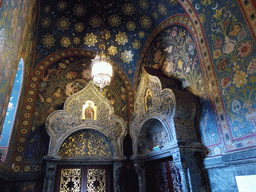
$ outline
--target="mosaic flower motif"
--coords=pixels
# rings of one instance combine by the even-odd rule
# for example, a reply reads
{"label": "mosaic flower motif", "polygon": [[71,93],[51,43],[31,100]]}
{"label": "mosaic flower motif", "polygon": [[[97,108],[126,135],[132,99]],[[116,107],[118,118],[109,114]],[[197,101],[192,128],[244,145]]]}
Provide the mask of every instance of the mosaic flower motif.
{"label": "mosaic flower motif", "polygon": [[81,73],[84,79],[85,78],[86,80],[90,80],[91,78],[91,70],[90,69],[86,69],[85,71],[84,69],[82,73]]}
{"label": "mosaic flower motif", "polygon": [[47,28],[51,23],[51,22],[50,18],[46,17],[42,19],[41,23],[42,27]]}
{"label": "mosaic flower motif", "polygon": [[77,73],[78,72],[69,71],[71,72],[69,72],[65,75],[67,79],[72,79],[76,77]]}
{"label": "mosaic flower motif", "polygon": [[141,44],[139,40],[135,39],[133,43],[132,41],[132,45],[134,49],[139,49],[141,46]]}
{"label": "mosaic flower motif", "polygon": [[222,51],[224,53],[229,54],[234,50],[235,46],[237,43],[238,42],[234,40],[230,40],[228,36],[226,36],[225,39],[225,44]]}
{"label": "mosaic flower motif", "polygon": [[221,58],[219,61],[217,66],[217,70],[222,71],[223,71],[227,68],[228,64],[228,60],[225,58]]}
{"label": "mosaic flower motif", "polygon": [[75,85],[72,83],[68,83],[66,86],[65,94],[68,96],[70,96],[76,92],[76,85]]}
{"label": "mosaic flower motif", "polygon": [[119,45],[121,44],[122,45],[126,44],[128,41],[128,40],[127,36],[125,32],[120,32],[120,30],[118,34],[116,34],[116,40]]}
{"label": "mosaic flower motif", "polygon": [[217,19],[222,15],[222,8],[220,9],[216,9],[216,11],[214,15],[212,16]]}
{"label": "mosaic flower motif", "polygon": [[97,36],[92,33],[89,34],[88,33],[84,39],[85,40],[85,44],[89,45],[88,46],[88,47],[95,46],[95,45],[97,42]]}
{"label": "mosaic flower motif", "polygon": [[73,41],[75,45],[76,45],[80,44],[81,40],[79,37],[74,37]]}
{"label": "mosaic flower motif", "polygon": [[71,43],[69,38],[68,37],[64,37],[60,40],[62,47],[68,47],[70,44]]}
{"label": "mosaic flower motif", "polygon": [[102,20],[98,15],[95,15],[91,16],[91,17],[89,21],[89,24],[94,28],[98,27],[102,24]]}
{"label": "mosaic flower motif", "polygon": [[108,48],[109,55],[110,54],[111,55],[115,55],[117,52],[117,47],[116,47],[112,45]]}
{"label": "mosaic flower motif", "polygon": [[140,31],[138,35],[139,35],[140,38],[144,38],[145,37],[145,33],[142,31]]}
{"label": "mosaic flower motif", "polygon": [[149,17],[144,15],[140,18],[140,22],[142,27],[147,29],[150,28],[151,24],[151,21]]}
{"label": "mosaic flower motif", "polygon": [[214,59],[218,59],[219,58],[221,54],[221,50],[219,49],[215,50],[213,52],[213,57]]}
{"label": "mosaic flower motif", "polygon": [[81,4],[76,4],[73,9],[75,15],[77,15],[79,17],[84,15],[86,11],[86,8]]}
{"label": "mosaic flower motif", "polygon": [[125,50],[122,54],[121,52],[121,59],[122,59],[124,63],[130,63],[133,59],[133,55],[131,51],[129,51]]}
{"label": "mosaic flower motif", "polygon": [[153,12],[153,16],[156,20],[158,17],[158,13],[157,12]]}
{"label": "mosaic flower motif", "polygon": [[252,46],[248,41],[245,43],[241,43],[241,45],[238,49],[239,53],[237,54],[242,56],[241,57],[247,56],[252,50],[251,48]]}
{"label": "mosaic flower motif", "polygon": [[215,40],[214,43],[214,47],[218,49],[219,48],[222,46],[223,40],[224,39],[219,38]]}
{"label": "mosaic flower motif", "polygon": [[58,19],[57,24],[58,30],[62,30],[63,31],[69,28],[70,23],[70,19],[65,17],[66,16],[62,16],[62,17]]}
{"label": "mosaic flower motif", "polygon": [[76,23],[74,27],[75,27],[76,32],[82,32],[84,29],[84,24],[80,22],[78,23]]}
{"label": "mosaic flower motif", "polygon": [[247,75],[246,73],[242,71],[236,70],[236,72],[233,79],[233,84],[235,84],[237,88],[241,88],[240,87],[247,84],[247,80],[246,77],[248,77],[248,73]]}
{"label": "mosaic flower motif", "polygon": [[133,31],[134,31],[135,27],[136,29],[136,23],[135,25],[134,21],[128,21],[126,25],[128,30]]}
{"label": "mosaic flower motif", "polygon": [[160,13],[160,14],[165,15],[167,14],[167,10],[165,6],[166,5],[160,4],[158,5],[158,9]]}
{"label": "mosaic flower motif", "polygon": [[247,73],[252,74],[256,72],[256,58],[253,58],[251,62],[249,64],[247,69]]}
{"label": "mosaic flower motif", "polygon": [[44,12],[49,13],[50,11],[50,6],[46,6],[44,9]]}
{"label": "mosaic flower motif", "polygon": [[148,8],[148,4],[146,0],[140,0],[139,3],[141,7],[141,8],[146,9]]}
{"label": "mosaic flower motif", "polygon": [[221,83],[222,87],[226,88],[230,86],[231,84],[231,79],[226,77],[223,77],[221,81]]}
{"label": "mosaic flower motif", "polygon": [[43,38],[42,42],[44,46],[44,47],[51,48],[53,45],[54,47],[54,44],[55,40],[53,34],[49,34],[48,32],[48,34],[43,36]]}
{"label": "mosaic flower motif", "polygon": [[67,5],[67,3],[63,1],[62,1],[58,3],[58,9],[62,11],[66,9]]}
{"label": "mosaic flower motif", "polygon": [[59,66],[61,69],[65,69],[66,68],[66,64],[65,64],[61,62],[60,64],[59,62]]}
{"label": "mosaic flower motif", "polygon": [[231,27],[231,31],[229,33],[230,36],[237,36],[237,34],[238,34],[240,30],[240,26],[238,25],[234,25]]}
{"label": "mosaic flower motif", "polygon": [[115,27],[119,26],[121,22],[121,18],[117,15],[111,15],[108,19],[108,21],[111,26],[111,27]]}
{"label": "mosaic flower motif", "polygon": [[123,11],[125,15],[131,15],[135,13],[135,9],[133,5],[131,4],[126,4],[124,5],[123,6]]}

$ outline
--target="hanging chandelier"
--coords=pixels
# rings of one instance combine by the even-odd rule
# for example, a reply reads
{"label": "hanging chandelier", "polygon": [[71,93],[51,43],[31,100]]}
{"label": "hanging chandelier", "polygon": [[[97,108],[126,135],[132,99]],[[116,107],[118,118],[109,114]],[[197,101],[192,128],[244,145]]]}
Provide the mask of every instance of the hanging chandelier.
{"label": "hanging chandelier", "polygon": [[109,57],[107,49],[105,23],[105,4],[104,2],[103,13],[103,30],[100,32],[99,37],[99,47],[97,53],[95,57],[92,61],[92,70],[91,75],[92,73],[92,79],[94,84],[100,87],[101,92],[102,92],[104,87],[109,85],[111,81],[113,71],[112,70],[112,66]]}
{"label": "hanging chandelier", "polygon": [[103,88],[108,85],[110,84],[112,76],[113,71],[112,70],[112,66],[109,59],[108,54],[107,56],[106,52],[100,50],[100,52],[96,54],[95,58],[92,61],[92,77],[93,83],[100,87],[100,90],[103,91]]}

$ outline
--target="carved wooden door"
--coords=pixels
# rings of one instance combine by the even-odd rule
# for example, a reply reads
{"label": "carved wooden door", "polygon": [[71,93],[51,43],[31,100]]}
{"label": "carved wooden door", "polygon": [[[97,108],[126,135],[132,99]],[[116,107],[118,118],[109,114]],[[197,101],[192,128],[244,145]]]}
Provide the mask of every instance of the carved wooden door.
{"label": "carved wooden door", "polygon": [[111,181],[110,167],[108,166],[60,166],[58,169],[57,174],[55,191],[58,192],[110,192],[111,190],[111,185],[110,181]]}

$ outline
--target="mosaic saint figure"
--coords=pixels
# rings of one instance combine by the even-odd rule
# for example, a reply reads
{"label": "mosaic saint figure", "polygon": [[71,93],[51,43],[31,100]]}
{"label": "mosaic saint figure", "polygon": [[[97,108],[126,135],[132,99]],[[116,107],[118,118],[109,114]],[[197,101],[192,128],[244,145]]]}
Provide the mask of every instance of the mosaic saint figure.
{"label": "mosaic saint figure", "polygon": [[84,112],[85,119],[94,119],[94,110],[92,106],[91,102],[89,102],[87,107],[86,108]]}
{"label": "mosaic saint figure", "polygon": [[146,111],[150,109],[152,106],[152,93],[150,89],[147,89],[146,92],[144,100],[145,98],[145,107]]}

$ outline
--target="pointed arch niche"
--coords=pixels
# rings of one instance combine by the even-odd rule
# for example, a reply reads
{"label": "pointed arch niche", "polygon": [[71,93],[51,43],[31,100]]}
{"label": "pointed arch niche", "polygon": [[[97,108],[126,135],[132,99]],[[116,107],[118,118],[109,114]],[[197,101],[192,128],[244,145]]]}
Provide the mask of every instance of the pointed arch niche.
{"label": "pointed arch niche", "polygon": [[22,86],[23,79],[23,75],[24,63],[22,57],[19,62],[18,69],[16,73],[15,79],[14,81],[10,99],[8,105],[7,113],[6,114],[4,123],[2,131],[0,137],[0,155],[1,161],[5,162],[8,151],[10,140],[16,115],[19,102],[20,95]]}
{"label": "pointed arch niche", "polygon": [[[69,164],[70,165],[113,165],[113,169],[116,170],[118,162],[124,159],[123,152],[123,140],[127,133],[127,129],[124,120],[114,114],[114,109],[109,100],[104,97],[98,90],[91,81],[90,81],[86,87],[80,91],[72,95],[66,100],[63,110],[57,110],[49,115],[46,121],[46,126],[50,139],[48,154],[45,158],[47,162],[45,185],[45,191],[52,191],[54,183],[50,182],[54,179],[57,165]],[[115,192],[117,187],[114,183],[114,190]],[[114,175],[115,178],[115,171],[113,171]]]}

